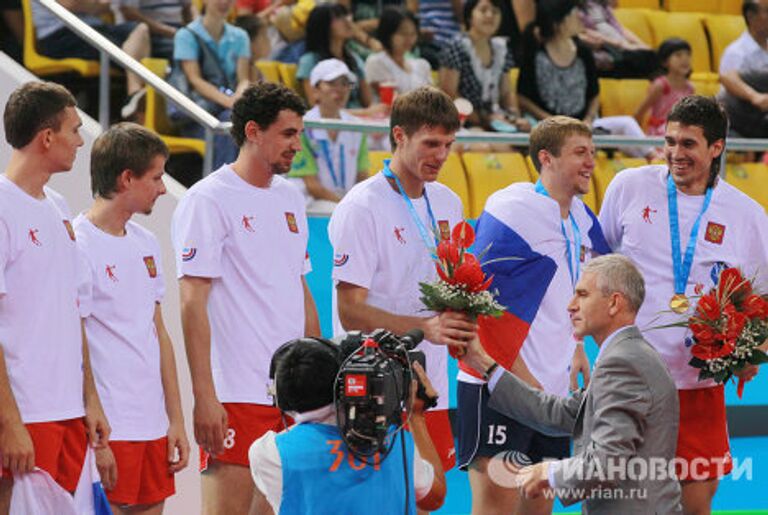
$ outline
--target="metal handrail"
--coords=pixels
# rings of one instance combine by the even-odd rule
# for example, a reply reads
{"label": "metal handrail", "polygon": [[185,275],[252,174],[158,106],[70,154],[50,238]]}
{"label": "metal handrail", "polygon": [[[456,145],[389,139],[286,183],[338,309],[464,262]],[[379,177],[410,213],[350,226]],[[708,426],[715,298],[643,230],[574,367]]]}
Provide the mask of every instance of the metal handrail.
{"label": "metal handrail", "polygon": [[[140,77],[168,100],[175,103],[188,115],[203,126],[205,133],[206,150],[203,165],[204,174],[211,171],[213,160],[213,145],[214,133],[226,133],[231,126],[231,122],[222,122],[195,103],[188,97],[160,78],[54,0],[35,0],[52,12],[77,34],[99,50],[100,54],[100,86],[99,121],[105,130],[109,125],[109,61],[113,60]],[[379,121],[346,121],[335,119],[305,120],[305,127],[386,134],[390,131],[388,125]],[[518,146],[529,146],[529,135],[524,133],[504,133],[469,131],[460,131],[455,138],[460,143],[500,143]],[[661,146],[665,140],[660,137],[647,137],[639,138],[609,135],[595,135],[593,140],[597,148],[635,147],[640,146]],[[768,151],[768,139],[729,138],[727,144],[729,150],[750,151]]]}
{"label": "metal handrail", "polygon": [[149,70],[109,40],[54,0],[36,0],[60,19],[73,31],[100,51],[100,80],[99,121],[103,129],[109,128],[109,83],[110,79],[109,68],[109,61],[113,60],[128,70],[134,73],[154,88],[168,100],[179,106],[181,110],[203,126],[206,133],[206,154],[204,160],[204,170],[210,170],[212,162],[213,143],[213,134],[217,132],[226,132],[231,124],[222,122],[199,106],[188,97]]}

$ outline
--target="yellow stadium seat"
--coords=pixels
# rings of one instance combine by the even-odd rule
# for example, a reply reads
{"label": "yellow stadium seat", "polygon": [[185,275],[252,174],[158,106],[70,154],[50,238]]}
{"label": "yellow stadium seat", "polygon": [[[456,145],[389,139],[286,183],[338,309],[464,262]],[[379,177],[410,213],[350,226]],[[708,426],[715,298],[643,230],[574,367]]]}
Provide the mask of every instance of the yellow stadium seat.
{"label": "yellow stadium seat", "polygon": [[719,11],[722,14],[741,15],[741,10],[742,2],[737,0],[720,0]]}
{"label": "yellow stadium seat", "polygon": [[281,83],[281,79],[279,69],[279,63],[272,61],[257,61],[255,65],[261,73],[265,80],[269,82],[277,83]]}
{"label": "yellow stadium seat", "polygon": [[708,33],[712,52],[712,67],[715,71],[719,70],[720,59],[726,47],[740,36],[744,31],[746,27],[743,17],[740,15],[731,15],[721,14],[719,15],[707,15],[704,19],[704,24]]}
{"label": "yellow stadium seat", "polygon": [[[451,152],[448,157],[441,170],[438,179],[439,182],[447,186],[459,196],[463,205],[463,214],[466,219],[470,214],[469,203],[469,196],[466,175],[462,164],[461,159],[457,153]],[[387,151],[369,151],[370,168],[369,175],[374,175],[383,169],[383,161],[392,157],[391,153]]]}
{"label": "yellow stadium seat", "polygon": [[515,182],[532,182],[524,157],[518,153],[501,153],[493,154],[477,152],[465,152],[462,157],[467,174],[470,203],[470,216],[475,219],[480,215],[484,208],[487,198],[493,193]]}
{"label": "yellow stadium seat", "polygon": [[539,174],[529,154],[525,159],[526,164],[528,168],[528,171],[532,181],[535,182],[539,179]]}
{"label": "yellow stadium seat", "polygon": [[660,8],[660,0],[619,0],[619,8],[635,8],[656,9]]}
{"label": "yellow stadium seat", "polygon": [[699,95],[710,96],[715,96],[718,92],[720,88],[719,76],[716,74],[692,74],[690,80],[694,88],[695,93]]}
{"label": "yellow stadium seat", "polygon": [[664,0],[666,10],[673,12],[695,12],[716,13],[720,12],[720,0]]}
{"label": "yellow stadium seat", "polygon": [[741,190],[762,205],[764,209],[768,209],[768,166],[762,163],[743,163],[739,164],[728,164],[726,170],[726,181]]}
{"label": "yellow stadium seat", "polygon": [[24,20],[23,58],[24,66],[35,75],[43,77],[51,75],[74,72],[84,77],[95,77],[99,76],[100,64],[98,60],[87,60],[74,58],[54,59],[39,54],[36,47],[36,33],[32,13],[31,0],[22,0],[22,5]]}
{"label": "yellow stadium seat", "polygon": [[296,76],[297,70],[297,65],[292,63],[279,63],[277,64],[281,81],[284,85],[298,93],[300,96],[304,97],[304,90]]}
{"label": "yellow stadium seat", "polygon": [[648,19],[646,15],[649,9],[629,8],[619,8],[614,10],[614,14],[621,25],[636,35],[643,41],[653,48],[657,46],[653,38],[653,34],[649,25]]}
{"label": "yellow stadium seat", "polygon": [[699,13],[685,13],[679,12],[669,13],[661,11],[649,11],[647,15],[656,46],[660,45],[663,41],[671,37],[678,37],[684,39],[692,46],[692,67],[694,72],[711,72],[710,51],[702,20],[703,15]]}
{"label": "yellow stadium seat", "polygon": [[390,159],[392,156],[391,152],[387,151],[369,151],[369,159],[370,165],[369,176],[371,176],[383,169],[383,161],[386,159]]}
{"label": "yellow stadium seat", "polygon": [[626,115],[633,116],[637,109],[646,97],[649,86],[649,81],[645,79],[600,79],[600,96],[601,116],[611,116]]}
{"label": "yellow stadium seat", "polygon": [[519,69],[520,68],[516,67],[509,70],[510,92],[517,92],[517,84],[519,76]]}
{"label": "yellow stadium seat", "polygon": [[[173,135],[172,125],[167,117],[165,98],[156,92],[154,88],[147,84],[145,102],[145,120],[144,125],[158,134],[168,147],[171,154],[184,153],[197,153],[203,158],[205,154],[205,141],[201,139],[180,137]],[[165,78],[169,62],[165,59],[145,58],[141,63],[149,70],[160,77]]]}

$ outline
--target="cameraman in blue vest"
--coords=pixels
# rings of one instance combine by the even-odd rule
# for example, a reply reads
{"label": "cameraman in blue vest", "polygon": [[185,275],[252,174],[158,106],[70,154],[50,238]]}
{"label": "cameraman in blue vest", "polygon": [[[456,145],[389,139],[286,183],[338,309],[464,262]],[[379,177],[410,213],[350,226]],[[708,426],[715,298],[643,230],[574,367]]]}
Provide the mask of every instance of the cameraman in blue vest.
{"label": "cameraman in blue vest", "polygon": [[[311,338],[303,338],[290,342],[277,351],[273,359],[275,396],[278,407],[294,418],[296,424],[282,433],[268,432],[254,442],[249,451],[250,468],[259,494],[265,496],[275,515],[349,515],[361,513],[415,514],[417,509],[432,511],[442,506],[446,492],[445,477],[439,457],[427,431],[423,410],[425,404],[414,395],[416,381],[413,382],[409,430],[397,434],[387,457],[375,456],[369,460],[362,460],[353,455],[345,443],[337,426],[334,399],[334,385],[342,360],[338,347],[329,341]],[[419,364],[414,362],[413,370],[425,388],[427,397],[435,397],[436,393]]]}

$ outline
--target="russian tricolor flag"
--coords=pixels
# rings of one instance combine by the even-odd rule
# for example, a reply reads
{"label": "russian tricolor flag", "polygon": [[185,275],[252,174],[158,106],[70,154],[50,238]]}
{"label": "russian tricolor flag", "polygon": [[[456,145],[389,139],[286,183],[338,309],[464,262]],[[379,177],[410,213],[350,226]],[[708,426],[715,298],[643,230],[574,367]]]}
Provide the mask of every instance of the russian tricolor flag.
{"label": "russian tricolor flag", "polygon": [[[508,309],[501,318],[483,316],[478,319],[478,334],[485,350],[502,367],[509,370],[516,359],[544,302],[546,293],[550,288],[565,289],[560,297],[569,296],[573,291],[565,251],[565,242],[560,223],[561,218],[558,205],[551,199],[536,192],[532,183],[517,183],[495,193],[489,198],[476,226],[476,237],[473,252],[477,255],[488,249],[482,260],[484,273],[494,276],[490,291],[499,290],[498,301]],[[574,199],[571,210],[581,231],[582,253],[604,254],[610,251],[594,213],[578,199]],[[461,369],[473,375],[479,374],[460,363]],[[562,305],[562,317],[567,319],[568,313]]]}

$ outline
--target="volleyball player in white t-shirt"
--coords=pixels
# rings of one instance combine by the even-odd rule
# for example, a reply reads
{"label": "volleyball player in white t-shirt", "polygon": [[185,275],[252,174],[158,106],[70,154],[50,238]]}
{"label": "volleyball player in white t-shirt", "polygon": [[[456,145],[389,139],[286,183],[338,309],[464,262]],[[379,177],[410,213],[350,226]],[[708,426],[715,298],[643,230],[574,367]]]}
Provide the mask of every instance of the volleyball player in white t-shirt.
{"label": "volleyball player in white t-shirt", "polygon": [[[182,320],[195,398],[194,421],[196,442],[201,446],[202,492],[203,511],[213,513],[248,513],[255,490],[249,471],[248,450],[251,443],[269,430],[281,430],[284,422],[267,393],[271,355],[283,343],[302,336],[319,336],[320,330],[315,305],[303,275],[310,270],[307,252],[308,231],[303,194],[281,176],[289,171],[294,156],[299,150],[305,104],[293,91],[274,83],[259,83],[246,89],[234,105],[232,134],[240,148],[236,162],[225,165],[195,185],[181,201],[173,217],[173,238],[180,284]],[[259,497],[260,509],[268,509],[265,499]]]}
{"label": "volleyball player in white t-shirt", "polygon": [[[766,285],[768,269],[768,220],[762,207],[749,197],[718,177],[720,158],[725,146],[727,119],[722,107],[712,98],[692,96],[678,102],[668,116],[665,137],[666,166],[649,166],[623,171],[609,184],[599,217],[609,244],[614,250],[631,257],[645,277],[647,288],[646,300],[638,315],[638,326],[665,361],[678,388],[680,404],[680,422],[677,455],[686,465],[677,469],[682,488],[685,513],[709,513],[720,476],[731,471],[732,465],[729,447],[723,386],[710,381],[698,381],[698,370],[690,366],[692,338],[686,328],[676,327],[648,330],[680,321],[693,312],[695,297],[707,292],[717,282],[720,271],[726,267],[740,267],[747,277],[755,277],[759,283]],[[749,380],[757,371],[751,365],[740,374]],[[680,259],[673,258],[673,244],[679,248]],[[689,264],[685,254],[693,255]]]}
{"label": "volleyball player in white t-shirt", "polygon": [[45,185],[53,174],[71,169],[78,149],[84,143],[79,131],[81,123],[73,96],[63,87],[52,83],[30,82],[15,90],[8,98],[4,114],[5,137],[13,149],[4,175],[0,176],[0,513],[8,512],[14,476],[30,472],[36,467],[43,469],[67,491],[75,491],[83,464],[88,441],[97,448],[106,444],[110,431],[94,385],[77,306],[78,259],[74,233],[65,200]]}
{"label": "volleyball player in white t-shirt", "polygon": [[166,192],[162,177],[168,154],[167,147],[157,135],[136,124],[124,123],[113,126],[97,138],[91,152],[91,187],[95,200],[90,209],[76,218],[74,226],[87,275],[80,288],[80,309],[91,351],[91,361],[98,391],[112,428],[112,437],[108,447],[96,452],[97,463],[113,512],[118,514],[137,509],[147,513],[161,513],[165,499],[175,493],[174,474],[188,465],[189,445],[186,437],[172,343],[165,328],[160,303],[165,292],[159,245],[154,235],[130,219],[135,213],[150,214],[157,198]]}
{"label": "volleyball player in white t-shirt", "polygon": [[447,344],[463,347],[475,334],[475,325],[464,314],[453,313],[425,316],[417,283],[436,279],[435,267],[431,257],[438,238],[448,238],[451,230],[462,218],[461,200],[444,185],[435,182],[453,144],[459,124],[458,113],[449,97],[435,88],[424,87],[400,96],[394,104],[390,120],[393,157],[383,171],[355,186],[341,201],[331,217],[328,234],[335,251],[333,277],[336,284],[334,318],[336,332],[354,330],[371,331],[380,327],[401,335],[413,328],[423,329],[426,338],[420,347],[427,357],[427,374],[440,396],[437,409],[425,413],[430,434],[446,471],[455,464],[455,449],[448,416]]}

